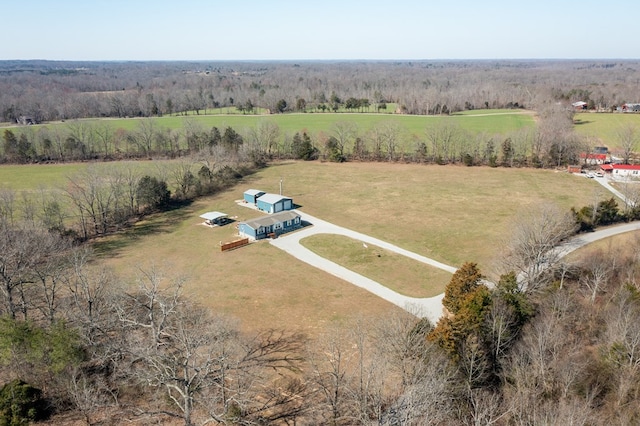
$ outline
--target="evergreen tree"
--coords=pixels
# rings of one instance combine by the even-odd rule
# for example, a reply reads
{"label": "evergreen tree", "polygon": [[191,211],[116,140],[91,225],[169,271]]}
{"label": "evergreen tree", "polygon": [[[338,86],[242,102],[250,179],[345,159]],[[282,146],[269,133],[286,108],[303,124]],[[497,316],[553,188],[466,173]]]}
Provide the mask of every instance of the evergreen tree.
{"label": "evergreen tree", "polygon": [[14,133],[9,129],[5,129],[3,136],[4,142],[3,146],[4,152],[4,157],[5,161],[14,161],[15,158],[18,152],[18,142],[17,138]]}
{"label": "evergreen tree", "polygon": [[154,209],[165,206],[168,204],[170,197],[170,191],[168,190],[166,182],[162,181],[147,175],[140,179],[136,192],[138,204],[149,209]]}
{"label": "evergreen tree", "polygon": [[222,138],[222,142],[225,147],[230,150],[234,151],[238,151],[239,146],[243,144],[243,140],[242,136],[235,131],[232,127],[227,127],[224,132]]}
{"label": "evergreen tree", "polygon": [[292,141],[292,150],[293,154],[296,159],[301,159],[306,161],[315,159],[316,154],[316,150],[313,146],[311,140],[311,139],[305,131],[301,137],[299,133],[295,134]]}
{"label": "evergreen tree", "polygon": [[442,303],[453,315],[457,314],[463,305],[468,294],[472,293],[480,284],[482,277],[476,263],[467,262],[455,272],[451,280],[445,290],[445,295]]}
{"label": "evergreen tree", "polygon": [[219,145],[222,141],[222,137],[220,131],[217,127],[213,126],[210,132],[209,139],[209,144],[210,146],[214,146]]}

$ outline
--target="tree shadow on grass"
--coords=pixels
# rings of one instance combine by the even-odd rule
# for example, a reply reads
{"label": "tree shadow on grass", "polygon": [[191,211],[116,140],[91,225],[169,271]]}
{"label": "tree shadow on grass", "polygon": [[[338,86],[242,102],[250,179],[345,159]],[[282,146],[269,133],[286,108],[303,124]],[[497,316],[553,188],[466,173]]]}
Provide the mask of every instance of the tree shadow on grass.
{"label": "tree shadow on grass", "polygon": [[138,221],[128,226],[122,230],[116,233],[93,241],[92,246],[96,255],[102,257],[117,257],[124,248],[144,237],[152,235],[163,234],[173,232],[181,222],[182,222],[195,213],[191,207],[192,201],[175,201],[165,210],[144,216]]}
{"label": "tree shadow on grass", "polygon": [[576,120],[574,120],[574,124],[577,125],[582,125],[591,123],[594,121],[578,119]]}

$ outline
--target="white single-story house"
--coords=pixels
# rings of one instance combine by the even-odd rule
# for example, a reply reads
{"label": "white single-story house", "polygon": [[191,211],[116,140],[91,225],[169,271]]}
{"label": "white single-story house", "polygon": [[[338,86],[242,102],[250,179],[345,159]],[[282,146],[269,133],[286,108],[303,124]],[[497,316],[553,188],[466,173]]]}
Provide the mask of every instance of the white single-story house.
{"label": "white single-story house", "polygon": [[267,193],[258,197],[256,205],[259,210],[269,213],[277,213],[282,211],[291,210],[294,208],[292,198],[283,196],[278,194]]}
{"label": "white single-story house", "polygon": [[291,231],[300,227],[301,223],[300,215],[293,211],[284,211],[278,213],[245,221],[238,224],[238,230],[241,236],[248,237],[257,240],[271,236],[275,237],[281,234]]}
{"label": "white single-story house", "polygon": [[605,164],[600,166],[601,170],[609,174],[614,178],[629,178],[640,179],[640,165],[616,164]]}

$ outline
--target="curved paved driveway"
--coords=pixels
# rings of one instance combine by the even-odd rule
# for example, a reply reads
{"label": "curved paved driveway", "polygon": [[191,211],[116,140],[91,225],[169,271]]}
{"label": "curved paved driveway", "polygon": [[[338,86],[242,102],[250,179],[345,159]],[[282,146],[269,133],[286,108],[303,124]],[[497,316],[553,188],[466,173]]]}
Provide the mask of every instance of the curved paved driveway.
{"label": "curved paved driveway", "polygon": [[375,281],[361,275],[316,254],[300,244],[300,239],[316,234],[337,234],[342,235],[389,250],[451,273],[455,272],[456,268],[401,248],[389,243],[333,224],[296,210],[303,220],[313,225],[296,232],[283,235],[270,241],[271,244],[283,250],[302,261],[366,290],[398,306],[419,317],[428,317],[434,324],[442,314],[442,299],[444,294],[429,298],[414,298],[402,295],[386,287]]}
{"label": "curved paved driveway", "polygon": [[[296,210],[303,220],[313,225],[296,232],[283,235],[276,239],[270,241],[271,244],[281,249],[302,261],[370,292],[419,317],[427,317],[434,325],[443,313],[442,301],[444,294],[428,298],[415,298],[402,295],[390,289],[375,281],[361,275],[318,255],[299,244],[301,239],[316,234],[335,234],[342,235],[389,250],[451,273],[455,272],[456,268],[423,256],[378,239],[336,225]],[[577,249],[597,240],[632,231],[640,230],[640,222],[615,226],[597,231],[592,233],[579,235],[569,240],[558,248],[560,256],[564,256]]]}

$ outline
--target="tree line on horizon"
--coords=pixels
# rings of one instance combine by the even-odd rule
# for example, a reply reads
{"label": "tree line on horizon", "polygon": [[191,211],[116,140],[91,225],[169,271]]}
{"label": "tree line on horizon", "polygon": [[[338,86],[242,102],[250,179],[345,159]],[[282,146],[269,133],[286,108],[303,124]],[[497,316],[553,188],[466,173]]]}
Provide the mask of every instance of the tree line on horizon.
{"label": "tree line on horizon", "polygon": [[640,64],[634,61],[495,61],[332,62],[241,62],[88,62],[0,61],[0,121],[16,123],[27,117],[37,123],[41,122],[93,117],[150,117],[194,111],[199,114],[219,107],[251,113],[258,108],[274,113],[348,110],[375,112],[385,103],[398,104],[398,112],[409,114],[446,114],[465,110],[495,108],[527,108],[537,110],[550,103],[584,101],[592,109],[611,110],[626,102],[640,102],[640,89],[636,86]]}

